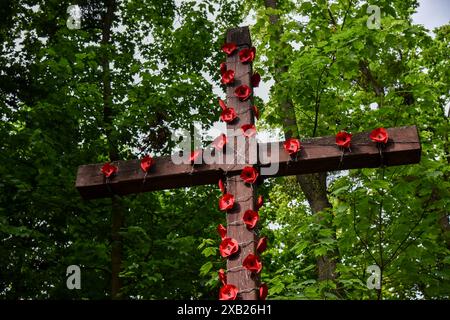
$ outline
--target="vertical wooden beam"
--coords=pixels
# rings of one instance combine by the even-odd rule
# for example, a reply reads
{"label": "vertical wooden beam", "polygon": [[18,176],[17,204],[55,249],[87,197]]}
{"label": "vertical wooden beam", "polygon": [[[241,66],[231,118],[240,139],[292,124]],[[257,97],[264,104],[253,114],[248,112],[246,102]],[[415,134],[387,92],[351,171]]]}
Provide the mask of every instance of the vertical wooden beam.
{"label": "vertical wooden beam", "polygon": [[[227,213],[228,233],[228,237],[236,239],[238,243],[241,243],[239,252],[227,260],[227,269],[230,270],[227,275],[228,284],[236,285],[240,292],[259,287],[260,283],[260,279],[259,275],[253,275],[248,271],[242,268],[242,263],[246,256],[251,253],[256,254],[256,246],[258,238],[253,231],[248,231],[244,223],[236,225],[231,223],[241,221],[245,211],[249,209],[255,210],[255,190],[256,186],[252,187],[246,184],[241,180],[239,175],[234,174],[227,177],[227,191],[235,196],[236,202],[234,208]],[[235,70],[235,81],[233,85],[227,87],[227,105],[234,108],[239,118],[227,126],[228,131],[233,130],[238,133],[242,125],[247,124],[254,124],[254,116],[251,110],[251,98],[246,101],[240,101],[234,94],[235,89],[240,85],[244,84],[252,88],[250,79],[252,74],[252,64],[242,64],[239,60],[239,55],[236,53],[226,58],[227,68]],[[251,41],[248,27],[230,29],[227,34],[227,42],[233,42],[237,44],[239,50],[251,47]],[[234,157],[235,163],[241,161],[244,156],[245,163],[249,163],[249,145],[248,141],[243,145],[239,146],[237,143],[237,137],[233,137],[235,146],[234,153]],[[259,295],[257,289],[239,294],[238,299],[247,300],[257,300]]]}

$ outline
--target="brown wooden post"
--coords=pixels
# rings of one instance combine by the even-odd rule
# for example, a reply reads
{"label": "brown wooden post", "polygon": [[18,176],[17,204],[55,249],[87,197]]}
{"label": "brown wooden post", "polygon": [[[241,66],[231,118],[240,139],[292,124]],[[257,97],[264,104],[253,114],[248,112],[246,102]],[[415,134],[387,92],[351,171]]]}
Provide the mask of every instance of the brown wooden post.
{"label": "brown wooden post", "polygon": [[[226,226],[228,231],[227,236],[233,238],[239,243],[241,243],[239,252],[228,259],[227,264],[227,270],[233,269],[227,273],[227,283],[234,285],[241,291],[258,288],[260,284],[260,279],[259,275],[253,275],[245,269],[241,268],[243,260],[250,253],[256,254],[256,246],[258,238],[254,232],[247,229],[245,224],[234,224]],[[254,124],[254,116],[251,110],[252,102],[251,98],[246,101],[240,101],[234,94],[235,89],[240,85],[244,84],[252,88],[250,79],[252,74],[252,64],[242,64],[239,60],[239,55],[236,53],[226,58],[227,68],[235,70],[235,80],[234,84],[227,87],[227,107],[233,107],[238,115],[238,119],[227,125],[227,131],[234,130],[233,132],[238,133],[242,125],[249,124]],[[239,172],[227,176],[227,192],[233,194],[236,199],[235,207],[227,212],[227,224],[237,221],[241,221],[245,211],[249,209],[255,210],[255,185],[251,186],[246,184],[240,179]],[[242,49],[251,47],[251,41],[248,27],[230,29],[227,34],[227,42],[234,42],[238,47],[238,51]],[[234,157],[235,163],[239,163],[245,156],[245,163],[249,163],[249,145],[248,141],[243,145],[237,144],[237,137],[233,137],[234,141]],[[247,300],[257,300],[260,294],[256,289],[248,292],[243,292],[238,295],[238,299]]]}

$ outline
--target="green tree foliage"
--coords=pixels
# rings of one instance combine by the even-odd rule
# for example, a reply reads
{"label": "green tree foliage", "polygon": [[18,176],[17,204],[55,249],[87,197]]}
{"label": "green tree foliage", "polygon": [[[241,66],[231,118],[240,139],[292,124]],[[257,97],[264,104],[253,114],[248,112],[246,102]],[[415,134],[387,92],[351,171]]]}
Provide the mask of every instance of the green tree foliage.
{"label": "green tree foliage", "polygon": [[[221,58],[219,51],[226,30],[241,18],[233,1],[206,1],[199,5],[192,1],[118,1],[114,19],[111,46],[100,46],[105,4],[95,1],[10,1],[2,5],[1,46],[1,102],[0,231],[1,236],[0,295],[6,298],[77,298],[100,299],[108,296],[110,289],[110,200],[82,202],[74,187],[76,169],[80,164],[108,161],[107,130],[123,159],[132,159],[150,151],[154,155],[169,154],[171,147],[170,132],[200,120],[207,128],[218,116],[213,105],[212,84],[206,79],[217,78],[217,68]],[[203,261],[197,248],[205,234],[211,233],[217,212],[212,205],[218,193],[207,187],[184,190],[153,193],[130,197],[124,200],[126,223],[123,233],[125,248],[123,266],[124,294],[130,297],[155,298],[207,297],[211,293],[203,285],[199,273]],[[110,59],[113,111],[112,127],[107,127],[103,114],[101,58],[106,56]],[[80,265],[82,272],[82,289],[70,291],[66,287],[66,267],[72,264]],[[68,18],[67,7],[78,3],[82,11],[81,29],[69,29],[66,24]]]}
{"label": "green tree foliage", "polygon": [[[261,210],[262,233],[269,237],[269,248],[264,254],[263,281],[269,284],[269,297],[284,299],[403,299],[418,298],[441,299],[450,297],[449,166],[449,55],[449,25],[438,28],[433,37],[423,28],[410,22],[417,1],[376,1],[382,12],[381,29],[367,29],[367,1],[278,1],[277,9],[266,9],[263,1],[235,1],[215,0],[193,1],[152,0],[117,1],[110,45],[101,45],[104,1],[17,1],[2,1],[0,29],[0,297],[8,299],[29,298],[103,299],[110,296],[111,268],[111,200],[82,201],[74,186],[77,166],[108,160],[108,131],[122,159],[134,159],[146,153],[166,155],[171,153],[170,133],[198,121],[208,128],[219,116],[213,89],[220,86],[218,68],[223,57],[219,51],[226,29],[237,25],[250,13],[257,15],[251,32],[260,59],[254,64],[266,80],[277,77],[267,104],[261,106],[264,126],[276,127],[282,124],[283,111],[279,104],[287,95],[293,102],[300,137],[333,134],[342,129],[357,132],[381,126],[418,125],[424,154],[420,165],[329,174],[327,185],[332,208],[313,216],[294,178],[268,179],[260,191],[269,200]],[[134,299],[158,299],[173,298],[216,299],[218,286],[217,269],[225,266],[217,251],[219,240],[215,227],[226,219],[216,208],[219,191],[209,186],[128,196],[122,202],[127,222],[121,232],[124,244],[122,296]],[[315,258],[329,252],[338,252],[338,280],[318,282],[316,273]],[[112,125],[106,125],[103,109],[101,58],[106,56],[110,60],[112,95]],[[66,289],[66,267],[79,264],[82,272],[82,290]],[[375,264],[382,269],[382,290],[368,290],[366,267]],[[81,30],[67,28],[67,7],[78,3],[82,10]],[[279,26],[269,24],[269,14],[279,14],[283,33],[275,42],[271,36]]]}

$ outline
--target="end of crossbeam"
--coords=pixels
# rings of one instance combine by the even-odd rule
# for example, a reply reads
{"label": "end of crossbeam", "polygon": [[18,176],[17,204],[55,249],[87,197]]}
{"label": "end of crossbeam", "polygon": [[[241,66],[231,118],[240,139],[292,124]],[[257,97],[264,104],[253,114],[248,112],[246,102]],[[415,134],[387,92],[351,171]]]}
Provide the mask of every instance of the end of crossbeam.
{"label": "end of crossbeam", "polygon": [[276,176],[284,176],[353,169],[370,168],[375,168],[385,166],[409,165],[419,163],[421,159],[421,147],[418,130],[416,126],[406,126],[387,129],[389,136],[389,142],[384,146],[379,147],[369,139],[369,132],[357,133],[353,135],[350,149],[345,151],[343,156],[342,150],[337,147],[335,143],[335,137],[331,136],[305,139],[301,142],[303,146],[299,154],[298,159],[294,160],[284,151],[282,141],[275,147],[277,156],[273,158],[270,146],[263,146],[268,152],[268,158],[279,159],[276,161],[270,161],[270,165],[278,167]]}

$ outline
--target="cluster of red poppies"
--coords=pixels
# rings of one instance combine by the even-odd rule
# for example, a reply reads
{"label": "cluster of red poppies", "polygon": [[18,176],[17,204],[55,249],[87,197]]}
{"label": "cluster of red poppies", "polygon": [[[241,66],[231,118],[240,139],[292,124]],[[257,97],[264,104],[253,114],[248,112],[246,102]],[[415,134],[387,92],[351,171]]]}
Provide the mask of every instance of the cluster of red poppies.
{"label": "cluster of red poppies", "polygon": [[[227,123],[232,123],[237,117],[237,113],[233,107],[229,107],[219,98],[219,104],[222,110],[220,117],[220,120]],[[235,80],[235,70],[229,69],[228,70],[227,65],[224,61],[220,66],[221,78],[221,82],[225,85],[232,85]],[[256,54],[256,50],[253,46],[252,48],[244,48],[238,52],[240,62],[245,64],[253,62]],[[248,100],[252,93],[252,89],[247,85],[244,84],[237,87],[234,92],[235,96],[239,98],[240,101],[244,101]],[[244,124],[241,128],[245,137],[251,137],[256,135],[256,127],[252,124]],[[229,56],[233,55],[238,49],[236,43],[225,43],[222,47],[222,51]],[[260,73],[254,73],[251,77],[250,81],[253,87],[258,87],[261,79]],[[259,111],[257,107],[253,105],[252,110],[254,115],[258,120],[259,116]]]}
{"label": "cluster of red poppies", "polygon": [[[387,144],[389,138],[387,130],[383,127],[374,129],[368,137],[374,142],[381,146]],[[352,134],[345,131],[341,131],[336,134],[336,145],[344,150],[350,148]],[[296,156],[301,148],[301,142],[295,138],[288,138],[283,144],[284,149],[292,156]],[[258,177],[258,173],[256,169],[252,167],[244,167],[241,177],[248,183],[254,183]],[[101,171],[106,178],[109,178],[118,173],[118,168],[109,162],[107,162],[102,166]],[[147,174],[154,163],[153,158],[147,154],[141,160],[140,165],[142,170]],[[222,134],[215,139],[212,144],[214,148],[219,151],[222,150],[227,142],[227,138],[225,134]],[[244,125],[245,129],[243,129],[245,136],[252,136],[257,133],[253,125]],[[191,153],[189,159],[192,164],[200,154],[202,150],[196,150]],[[222,198],[224,207],[230,201],[234,202],[234,197],[231,195],[224,195]]]}
{"label": "cluster of red poppies", "polygon": [[[289,155],[293,157],[297,156],[301,148],[301,143],[298,139],[294,138],[288,138],[283,144],[284,149]],[[388,134],[385,128],[377,128],[370,133],[369,138],[374,142],[380,145],[385,145],[388,141]],[[339,131],[335,137],[336,141],[336,145],[340,147],[342,150],[350,148],[351,140],[353,135],[345,131]]]}
{"label": "cluster of red poppies", "polygon": [[[387,143],[389,138],[388,134],[386,130],[387,129],[380,127],[382,128],[377,128],[372,131],[369,136],[370,139],[374,142],[380,145],[383,145]],[[348,149],[350,146],[351,142],[352,134],[349,133],[345,131],[341,131],[336,134],[336,144],[343,149]]]}
{"label": "cluster of red poppies", "polygon": [[[115,166],[108,162],[102,166],[101,171],[106,178],[109,178],[118,173],[118,167]],[[146,173],[148,173],[150,169],[153,165],[154,161],[152,157],[148,155],[146,155],[141,159],[140,164],[141,169]]]}
{"label": "cluster of red poppies", "polygon": [[[226,258],[235,254],[239,251],[239,243],[234,239],[227,236],[227,229],[221,224],[217,227],[222,240],[219,249],[222,257]],[[223,285],[220,290],[219,295],[219,300],[232,300],[236,299],[239,292],[238,288],[231,284],[227,284],[227,277],[224,270],[220,269],[219,274],[219,278]],[[242,218],[242,222],[249,230],[253,230],[256,226],[259,220],[259,216],[258,211],[263,204],[263,197],[259,195],[256,205],[256,210],[246,210]],[[219,200],[219,210],[224,211],[231,210],[235,204],[235,199],[233,195],[227,192],[222,179],[219,179],[219,187],[223,194]],[[262,268],[262,263],[258,255],[252,254],[248,254],[243,261],[242,267],[253,273],[260,273]],[[222,110],[220,119],[227,123],[231,123],[237,119],[237,113],[233,107],[229,107],[219,98],[219,104]],[[255,184],[259,176],[258,170],[251,166],[246,166],[242,171],[240,176],[243,181],[248,184]],[[221,77],[222,76],[221,82],[225,85],[232,85],[235,80],[235,70],[228,69],[226,62],[220,64]],[[238,53],[240,62],[245,64],[253,62],[257,50],[253,47],[241,49]],[[237,87],[234,92],[235,96],[241,101],[248,100],[253,90],[247,85],[244,84]],[[256,128],[254,124],[243,124],[241,128],[243,136],[249,138],[256,135]],[[222,51],[229,56],[234,55],[238,50],[236,43],[225,43],[222,47]],[[261,253],[267,248],[267,238],[263,237],[258,241],[257,248],[257,253]],[[266,298],[268,291],[267,284],[262,284],[259,289],[259,297],[262,301]],[[259,73],[254,73],[250,80],[252,87],[258,87],[261,79]],[[259,110],[254,104],[251,108],[255,117],[259,119]]]}
{"label": "cluster of red poppies", "polygon": [[[216,228],[222,240],[219,246],[220,253],[223,258],[227,258],[235,254],[239,251],[239,243],[234,239],[227,236],[227,228],[221,224]],[[236,300],[239,290],[235,285],[227,284],[227,277],[224,269],[219,269],[219,279],[223,285],[219,292],[219,300]],[[252,230],[255,228],[259,220],[258,210],[263,206],[263,198],[260,194],[256,202],[256,210],[249,209],[244,212],[241,223],[246,225],[247,229]],[[219,181],[219,187],[223,194],[219,200],[219,209],[222,211],[228,211],[234,208],[235,203],[235,199],[233,195],[227,192],[224,182],[221,178]],[[261,272],[262,268],[262,263],[258,255],[250,253],[243,259],[242,267],[251,272],[257,274]],[[259,174],[255,168],[247,165],[242,171],[240,177],[246,184],[253,184],[257,181]],[[256,248],[257,253],[260,254],[267,248],[267,237],[261,237],[258,242]],[[262,284],[259,289],[259,298],[264,301],[268,292],[268,288],[266,284]]]}
{"label": "cluster of red poppies", "polygon": [[[226,258],[236,254],[239,250],[239,243],[234,239],[227,236],[227,229],[220,223],[217,229],[222,241],[219,247],[219,250],[222,257]],[[236,300],[239,290],[235,285],[227,284],[227,276],[224,270],[220,268],[219,273],[219,279],[223,285],[219,292],[219,300]],[[243,224],[250,230],[254,229],[259,219],[258,211],[263,204],[263,197],[259,195],[256,205],[256,211],[250,209],[245,211],[242,220]],[[219,179],[219,187],[223,194],[219,200],[219,210],[224,211],[231,210],[235,204],[235,199],[233,195],[227,192],[222,179]],[[242,267],[253,273],[259,273],[262,269],[262,263],[258,255],[252,254],[248,254],[243,261]],[[301,149],[301,144],[299,140],[295,138],[289,138],[282,144],[285,150],[291,157],[296,157]],[[253,166],[246,166],[242,171],[240,177],[245,183],[252,184],[256,183],[259,173]],[[372,141],[380,145],[388,143],[388,132],[383,128],[377,128],[372,131],[369,136]],[[343,149],[350,148],[352,134],[344,131],[341,131],[336,134],[336,145]],[[258,254],[262,253],[267,248],[267,237],[262,237],[258,242],[256,249]],[[266,284],[262,284],[259,289],[259,296],[261,300],[265,299],[268,292],[268,288]]]}

